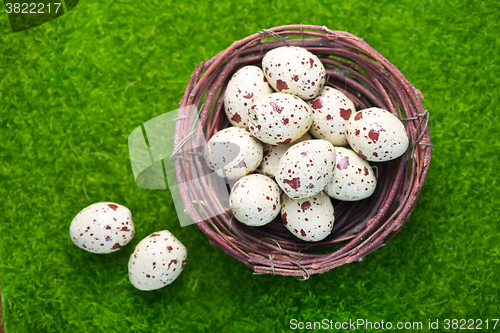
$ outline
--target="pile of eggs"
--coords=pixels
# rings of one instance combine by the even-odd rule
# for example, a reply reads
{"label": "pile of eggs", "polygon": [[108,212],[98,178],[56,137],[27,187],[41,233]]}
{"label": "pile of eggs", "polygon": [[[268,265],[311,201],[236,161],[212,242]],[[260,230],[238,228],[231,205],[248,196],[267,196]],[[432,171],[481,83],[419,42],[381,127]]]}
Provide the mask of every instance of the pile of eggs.
{"label": "pile of eggs", "polygon": [[318,57],[304,48],[286,46],[271,50],[262,58],[262,68],[250,65],[241,68],[232,76],[227,85],[224,97],[225,112],[232,126],[217,132],[210,138],[205,147],[204,156],[207,165],[221,177],[236,181],[231,190],[229,203],[232,214],[240,222],[253,227],[259,227],[271,222],[280,214],[284,225],[290,232],[301,240],[314,242],[323,240],[332,232],[334,221],[334,209],[331,199],[354,201],[365,199],[374,193],[377,183],[377,179],[368,161],[377,162],[389,161],[402,155],[408,148],[409,142],[404,125],[398,118],[388,111],[374,107],[357,111],[353,102],[341,91],[325,85],[327,76],[324,66]]}

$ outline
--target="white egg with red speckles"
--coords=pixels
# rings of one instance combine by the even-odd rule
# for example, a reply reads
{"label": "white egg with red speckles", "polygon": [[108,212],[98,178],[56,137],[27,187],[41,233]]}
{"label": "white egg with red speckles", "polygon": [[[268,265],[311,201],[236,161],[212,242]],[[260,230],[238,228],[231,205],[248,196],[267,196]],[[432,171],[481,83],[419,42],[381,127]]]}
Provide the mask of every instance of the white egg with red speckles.
{"label": "white egg with red speckles", "polygon": [[283,46],[268,51],[262,60],[262,67],[269,83],[277,92],[289,93],[297,96],[305,100],[312,99],[318,96],[326,81],[326,71],[324,66],[318,57],[304,48],[293,46]]}
{"label": "white egg with red speckles", "polygon": [[279,213],[281,208],[280,190],[277,184],[270,178],[261,174],[253,174],[241,178],[233,187],[230,194],[230,208],[233,215],[237,220],[249,226],[262,226],[274,220]]}
{"label": "white egg with red speckles", "polygon": [[239,127],[248,128],[248,113],[251,106],[261,98],[274,92],[269,85],[265,76],[261,68],[251,65],[247,65],[238,70],[231,78],[228,83],[224,96],[224,106],[227,117],[232,125]]}
{"label": "white egg with red speckles", "polygon": [[279,171],[275,177],[278,184],[289,197],[296,199],[300,199],[314,195],[322,191],[333,175],[336,157],[335,148],[330,142],[320,139],[314,139],[295,144],[286,152],[280,160],[279,167]]}
{"label": "white egg with red speckles", "polygon": [[363,159],[353,151],[349,149],[341,147],[336,147],[336,164],[332,179],[324,188],[324,192],[332,198],[345,201],[357,201],[367,198],[373,194],[376,188],[377,180],[372,168],[367,161]]}
{"label": "white egg with red speckles", "polygon": [[294,142],[307,133],[312,124],[312,113],[310,107],[301,99],[293,95],[282,93],[274,93],[264,97],[257,102],[249,111],[249,129],[253,136],[265,143],[276,145],[284,145]]}
{"label": "white egg with red speckles", "polygon": [[396,116],[389,112],[380,108],[373,107],[359,111],[352,115],[346,126],[347,139],[353,150],[366,160],[378,162],[393,160],[404,154],[408,150],[409,140],[404,125]]}
{"label": "white egg with red speckles", "polygon": [[278,173],[279,169],[279,162],[281,158],[286,152],[289,148],[297,143],[312,139],[311,135],[310,136],[309,131],[300,138],[294,142],[284,145],[276,145],[264,144],[264,148],[263,158],[262,162],[260,166],[260,171],[264,174],[268,176],[273,177]]}
{"label": "white egg with red speckles", "polygon": [[72,221],[69,229],[70,237],[74,244],[83,249],[92,253],[105,254],[117,251],[130,242],[134,235],[135,231],[131,211],[127,208],[121,205],[111,202],[99,202],[91,205],[85,208],[78,213]]}
{"label": "white egg with red speckles", "polygon": [[346,133],[346,124],[352,114],[356,111],[354,103],[341,91],[331,87],[324,87],[318,97],[308,103],[311,107],[313,115],[313,123],[310,129],[310,133],[316,138],[320,139],[324,139],[336,146],[344,146],[348,144]]}
{"label": "white egg with red speckles", "polygon": [[316,242],[324,239],[331,234],[334,223],[334,207],[329,197],[324,192],[320,192],[312,196],[301,199],[293,199],[283,194],[281,215],[283,223],[288,230],[297,237],[305,241]]}
{"label": "white egg with red speckles", "polygon": [[186,262],[187,254],[187,249],[169,230],[163,230],[151,234],[140,241],[135,248],[129,260],[128,267],[129,279],[133,286],[142,291],[147,291],[159,289],[170,284],[179,277],[182,271]]}
{"label": "white egg with red speckles", "polygon": [[262,143],[252,136],[248,129],[237,127],[230,127],[220,131],[213,135],[204,147],[204,157],[207,165],[221,177],[229,179],[235,179],[240,178],[256,170],[262,161],[263,153],[263,147]]}

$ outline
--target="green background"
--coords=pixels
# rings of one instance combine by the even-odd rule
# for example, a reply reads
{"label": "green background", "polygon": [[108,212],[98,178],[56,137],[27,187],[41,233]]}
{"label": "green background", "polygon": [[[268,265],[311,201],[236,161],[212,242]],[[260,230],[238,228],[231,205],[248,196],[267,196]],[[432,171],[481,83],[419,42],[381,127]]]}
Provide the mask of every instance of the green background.
{"label": "green background", "polygon": [[[364,319],[374,322],[422,321],[427,328],[428,320],[443,319],[499,319],[500,210],[498,166],[499,139],[500,7],[499,1],[368,1],[364,0],[291,2],[287,1],[95,1],[85,0],[64,16],[35,28],[12,35],[6,14],[0,14],[0,279],[6,332],[275,332],[290,331],[290,320],[306,321]],[[292,278],[267,275],[255,277],[250,269],[209,244],[205,235],[194,225],[181,229],[166,191],[144,190],[135,185],[128,156],[127,139],[132,130],[149,119],[176,108],[195,65],[249,34],[274,26],[297,23],[324,25],[333,30],[344,30],[360,36],[398,67],[425,96],[424,107],[430,111],[431,142],[435,145],[430,171],[415,211],[401,232],[385,247],[356,262],[302,282]],[[145,236],[160,229],[169,229],[188,247],[188,263],[180,278],[167,288],[147,293],[135,290],[127,279],[127,261],[135,245]],[[112,255],[96,255],[81,250],[72,244],[67,232],[72,219],[82,208],[97,201],[115,201],[132,209],[137,233],[132,243]]]}

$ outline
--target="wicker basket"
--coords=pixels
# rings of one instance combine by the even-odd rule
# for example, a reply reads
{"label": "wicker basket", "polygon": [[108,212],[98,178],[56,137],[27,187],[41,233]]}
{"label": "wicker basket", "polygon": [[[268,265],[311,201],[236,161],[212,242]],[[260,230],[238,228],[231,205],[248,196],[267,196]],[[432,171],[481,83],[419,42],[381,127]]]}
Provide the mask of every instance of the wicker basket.
{"label": "wicker basket", "polygon": [[[385,245],[404,225],[414,208],[429,168],[432,147],[428,127],[428,111],[424,110],[421,101],[424,97],[402,74],[396,67],[360,38],[346,32],[329,30],[325,27],[305,25],[300,24],[277,27],[259,32],[236,42],[209,60],[203,62],[195,68],[179,106],[181,107],[175,132],[176,140],[175,171],[186,213],[195,221],[201,221],[197,225],[208,237],[211,243],[248,266],[252,267],[256,275],[265,273],[292,276],[306,280],[312,274],[325,272],[343,264],[361,260],[368,254]],[[344,202],[333,200],[335,211],[335,222],[332,234],[322,241],[313,243],[304,242],[293,236],[284,226],[279,217],[269,224],[258,228],[246,226],[233,219],[230,210],[213,218],[208,208],[201,204],[196,209],[195,204],[206,202],[217,203],[220,194],[213,192],[209,183],[185,185],[187,180],[196,179],[197,174],[204,173],[201,154],[191,151],[196,144],[182,139],[193,133],[189,120],[199,117],[199,122],[207,140],[216,132],[230,125],[224,112],[223,99],[225,86],[234,72],[246,64],[260,65],[263,56],[268,50],[285,45],[303,46],[318,56],[325,66],[328,76],[326,84],[342,91],[352,99],[358,109],[376,106],[389,110],[404,122],[410,141],[408,151],[398,159],[382,163],[374,163],[378,169],[378,186],[375,193],[370,198],[357,202]],[[195,104],[197,112],[188,112],[186,106]]]}

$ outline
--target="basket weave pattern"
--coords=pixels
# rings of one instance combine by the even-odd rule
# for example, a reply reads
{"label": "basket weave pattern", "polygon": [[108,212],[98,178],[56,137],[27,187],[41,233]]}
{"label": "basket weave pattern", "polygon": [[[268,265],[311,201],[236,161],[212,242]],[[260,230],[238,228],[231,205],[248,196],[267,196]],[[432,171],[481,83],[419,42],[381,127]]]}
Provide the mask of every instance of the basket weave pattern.
{"label": "basket weave pattern", "polygon": [[[343,264],[361,260],[368,254],[385,245],[405,224],[414,208],[429,168],[432,147],[428,127],[428,113],[421,104],[423,96],[403,75],[396,67],[360,38],[346,32],[329,30],[325,27],[305,25],[288,25],[265,30],[235,42],[231,46],[195,68],[179,106],[180,110],[175,132],[177,149],[175,156],[176,177],[186,213],[195,220],[200,218],[205,221],[196,224],[207,235],[211,243],[245,264],[253,268],[256,274],[274,274],[292,276],[306,280],[312,274],[325,272]],[[192,153],[203,136],[198,133],[193,133],[190,121],[198,118],[207,140],[216,132],[230,125],[224,112],[223,99],[225,86],[236,70],[246,65],[261,65],[262,58],[268,50],[285,45],[304,47],[318,56],[325,66],[327,74],[327,85],[342,91],[354,102],[358,110],[374,106],[388,110],[404,122],[410,142],[409,150],[399,158],[385,163],[374,163],[378,174],[378,188],[370,198],[357,202],[333,201],[335,209],[335,223],[331,234],[324,241],[309,243],[295,238],[284,226],[280,218],[263,227],[255,228],[246,226],[233,219],[230,211],[213,218],[209,208],[219,204],[219,194],[213,191],[210,182],[185,184],[187,180],[197,179],[199,174],[205,174],[201,152]],[[187,112],[185,107],[194,104],[199,113]],[[193,140],[180,140],[192,134]]]}

